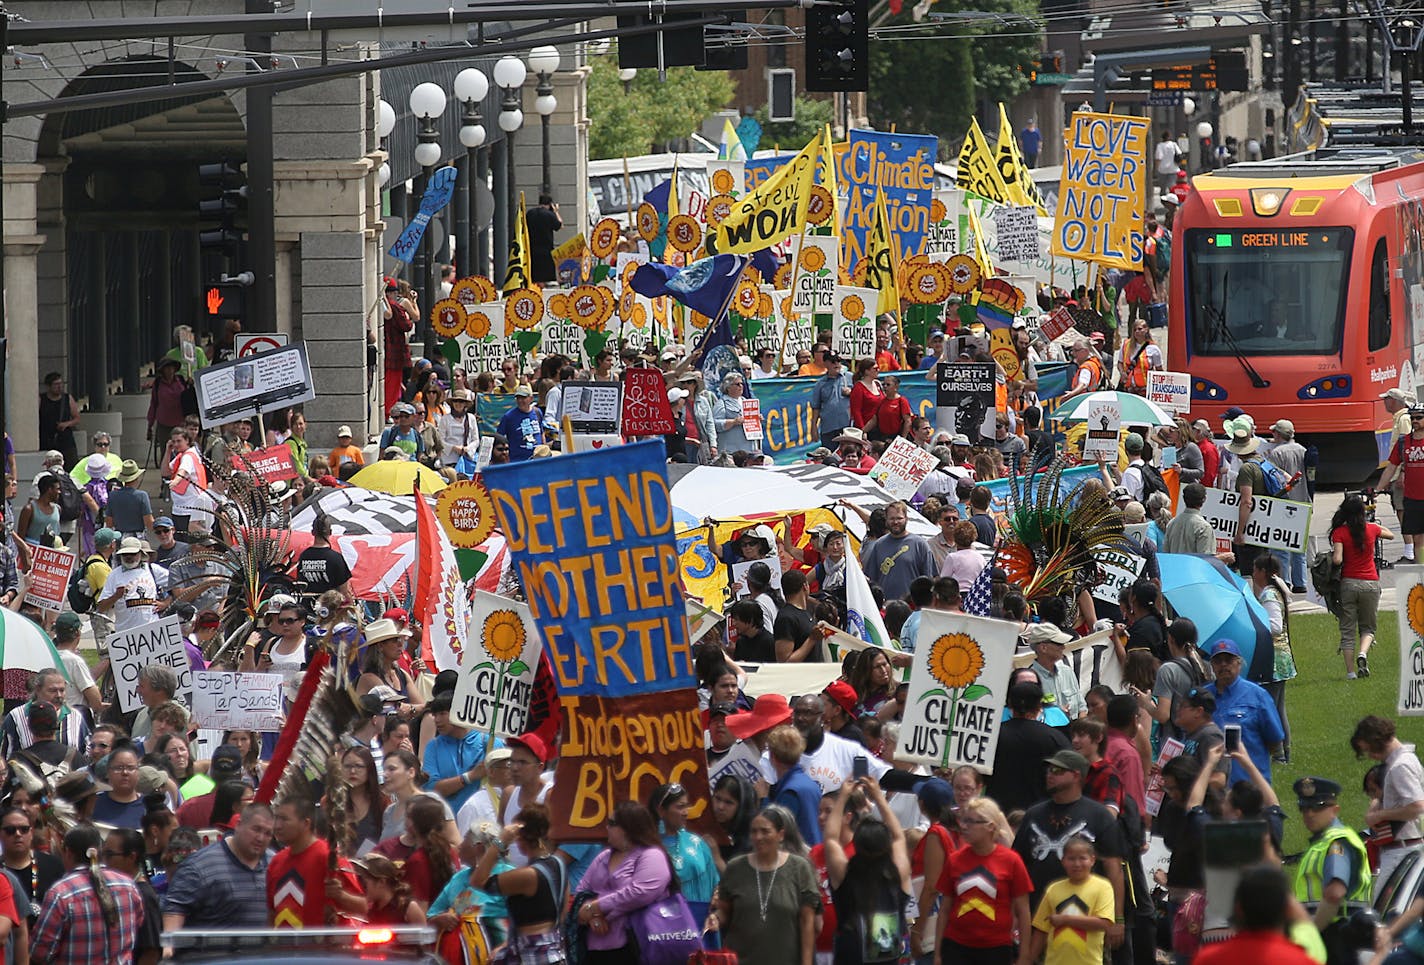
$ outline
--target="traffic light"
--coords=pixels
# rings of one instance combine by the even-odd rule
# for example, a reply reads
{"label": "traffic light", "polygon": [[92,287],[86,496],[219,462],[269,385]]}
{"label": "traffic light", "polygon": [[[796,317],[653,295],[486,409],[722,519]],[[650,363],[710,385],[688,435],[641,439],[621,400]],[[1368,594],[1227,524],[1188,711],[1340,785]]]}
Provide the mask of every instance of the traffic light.
{"label": "traffic light", "polygon": [[246,287],[237,281],[213,283],[205,288],[200,313],[210,320],[245,319]]}
{"label": "traffic light", "polygon": [[204,253],[211,252],[226,259],[237,255],[244,236],[241,224],[246,210],[247,189],[241,167],[238,163],[227,161],[200,165],[198,170],[199,184],[199,241]]}
{"label": "traffic light", "polygon": [[806,89],[812,91],[868,91],[869,0],[847,0],[839,5],[816,4],[806,12],[805,54],[806,58]]}

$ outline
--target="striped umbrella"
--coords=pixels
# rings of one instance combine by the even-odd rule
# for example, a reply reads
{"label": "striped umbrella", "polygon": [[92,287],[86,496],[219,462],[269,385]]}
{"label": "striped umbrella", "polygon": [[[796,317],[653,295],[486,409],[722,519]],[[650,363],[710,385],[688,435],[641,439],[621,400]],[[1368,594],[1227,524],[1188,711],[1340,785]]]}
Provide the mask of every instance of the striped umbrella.
{"label": "striped umbrella", "polygon": [[1099,391],[1073,397],[1052,413],[1051,418],[1066,422],[1083,422],[1087,420],[1090,407],[1100,402],[1116,401],[1120,405],[1122,426],[1168,426],[1174,424],[1173,416],[1154,403],[1144,397],[1125,392]]}
{"label": "striped umbrella", "polygon": [[58,668],[63,671],[61,659],[51,639],[41,626],[16,612],[6,609],[0,609],[3,618],[0,622],[0,685],[5,701],[23,700],[29,697],[29,680],[37,671],[48,668]]}

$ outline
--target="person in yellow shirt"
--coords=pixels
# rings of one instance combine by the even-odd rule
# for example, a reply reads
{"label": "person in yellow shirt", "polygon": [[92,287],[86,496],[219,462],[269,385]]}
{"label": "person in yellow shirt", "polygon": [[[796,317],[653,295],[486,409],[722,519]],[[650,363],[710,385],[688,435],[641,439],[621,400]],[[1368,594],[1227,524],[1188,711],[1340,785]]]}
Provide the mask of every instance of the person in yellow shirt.
{"label": "person in yellow shirt", "polygon": [[811,353],[812,361],[801,365],[798,369],[797,375],[820,377],[826,373],[826,361],[831,347],[822,343],[818,343],[812,346]]}
{"label": "person in yellow shirt", "polygon": [[1032,923],[1033,930],[1028,961],[1038,961],[1045,951],[1044,965],[1101,965],[1104,955],[1105,933],[1114,923],[1114,899],[1112,885],[1106,878],[1091,873],[1097,855],[1093,843],[1084,837],[1075,835],[1064,844],[1061,861],[1068,877],[1051,882],[1045,890]]}
{"label": "person in yellow shirt", "polygon": [[364,466],[364,459],[361,449],[352,444],[352,432],[349,426],[343,425],[338,428],[338,445],[329,453],[328,462],[330,469],[334,472],[339,472],[341,465],[350,462],[358,466]]}

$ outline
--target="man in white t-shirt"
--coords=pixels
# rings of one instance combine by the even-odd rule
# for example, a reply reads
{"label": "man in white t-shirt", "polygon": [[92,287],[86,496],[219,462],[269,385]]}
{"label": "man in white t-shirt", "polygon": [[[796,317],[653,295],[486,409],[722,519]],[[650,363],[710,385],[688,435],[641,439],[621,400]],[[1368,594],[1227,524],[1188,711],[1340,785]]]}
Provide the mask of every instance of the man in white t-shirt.
{"label": "man in white t-shirt", "polygon": [[[543,773],[547,763],[548,751],[542,739],[532,733],[506,739],[505,745],[509,752],[508,761],[511,785],[505,792],[501,800],[497,800],[483,788],[462,806],[457,817],[457,826],[464,832],[486,820],[499,827],[512,823],[525,803],[545,803],[553,783],[553,775]],[[506,859],[517,868],[528,865],[528,857],[519,849],[511,849]]]}
{"label": "man in white t-shirt", "polygon": [[1160,194],[1167,194],[1175,184],[1181,151],[1176,141],[1172,139],[1168,130],[1164,129],[1160,133],[1159,141],[1154,150],[1155,170]]}
{"label": "man in white t-shirt", "polygon": [[116,554],[120,565],[112,569],[94,606],[105,612],[112,612],[115,632],[123,632],[156,620],[157,588],[154,577],[145,562],[141,540],[133,537],[124,537]]}
{"label": "man in white t-shirt", "polygon": [[71,709],[80,710],[87,705],[97,715],[102,711],[102,699],[87,662],[78,652],[82,624],[79,615],[66,610],[56,618],[53,629],[54,642],[70,685],[66,688],[65,702]]}
{"label": "man in white t-shirt", "polygon": [[[820,785],[824,794],[836,794],[844,784],[852,779],[855,759],[862,756],[867,759],[868,773],[879,780],[891,767],[861,744],[824,732],[824,699],[819,693],[799,697],[793,707],[793,724],[806,740],[806,749],[800,761],[801,769]],[[774,784],[778,778],[765,751],[760,760],[761,771],[769,784]]]}

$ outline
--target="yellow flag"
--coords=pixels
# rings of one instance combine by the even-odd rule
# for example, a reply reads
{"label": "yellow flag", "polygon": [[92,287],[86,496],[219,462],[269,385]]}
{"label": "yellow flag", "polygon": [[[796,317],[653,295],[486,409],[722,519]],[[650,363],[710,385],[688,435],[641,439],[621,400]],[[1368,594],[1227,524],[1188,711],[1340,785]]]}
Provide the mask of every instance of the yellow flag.
{"label": "yellow flag", "polygon": [[875,218],[866,240],[866,262],[865,287],[879,291],[877,314],[892,312],[899,313],[900,307],[897,280],[897,263],[889,218],[883,188],[878,188],[875,203]]}
{"label": "yellow flag", "polygon": [[1004,105],[1001,101],[999,105],[1000,124],[995,153],[996,168],[1006,187],[1010,201],[1016,205],[1036,207],[1043,216],[1047,213],[1037,193],[1037,189],[1019,152],[1015,135]]}
{"label": "yellow flag", "polygon": [[993,155],[977,120],[973,119],[964,141],[958,160],[957,186],[1001,204],[1012,203],[1008,190],[1001,177]]}
{"label": "yellow flag", "polygon": [[993,277],[994,271],[984,243],[984,232],[973,203],[965,204],[965,209],[968,213],[970,228],[973,235],[973,255],[980,267],[982,275],[986,278]]}
{"label": "yellow flag", "polygon": [[824,150],[821,157],[822,183],[830,195],[832,208],[831,220],[827,223],[832,227],[834,236],[840,237],[838,184],[836,173],[836,161],[833,148],[834,143],[829,123],[824,128],[823,137]]}
{"label": "yellow flag", "polygon": [[793,159],[770,176],[754,191],[735,201],[730,212],[707,237],[706,246],[709,256],[724,253],[754,254],[801,231],[805,221],[816,165],[823,152],[823,136],[818,133]]}
{"label": "yellow flag", "polygon": [[517,221],[510,242],[507,272],[500,291],[507,294],[518,289],[532,286],[532,275],[526,217],[525,197],[522,191],[520,196]]}

